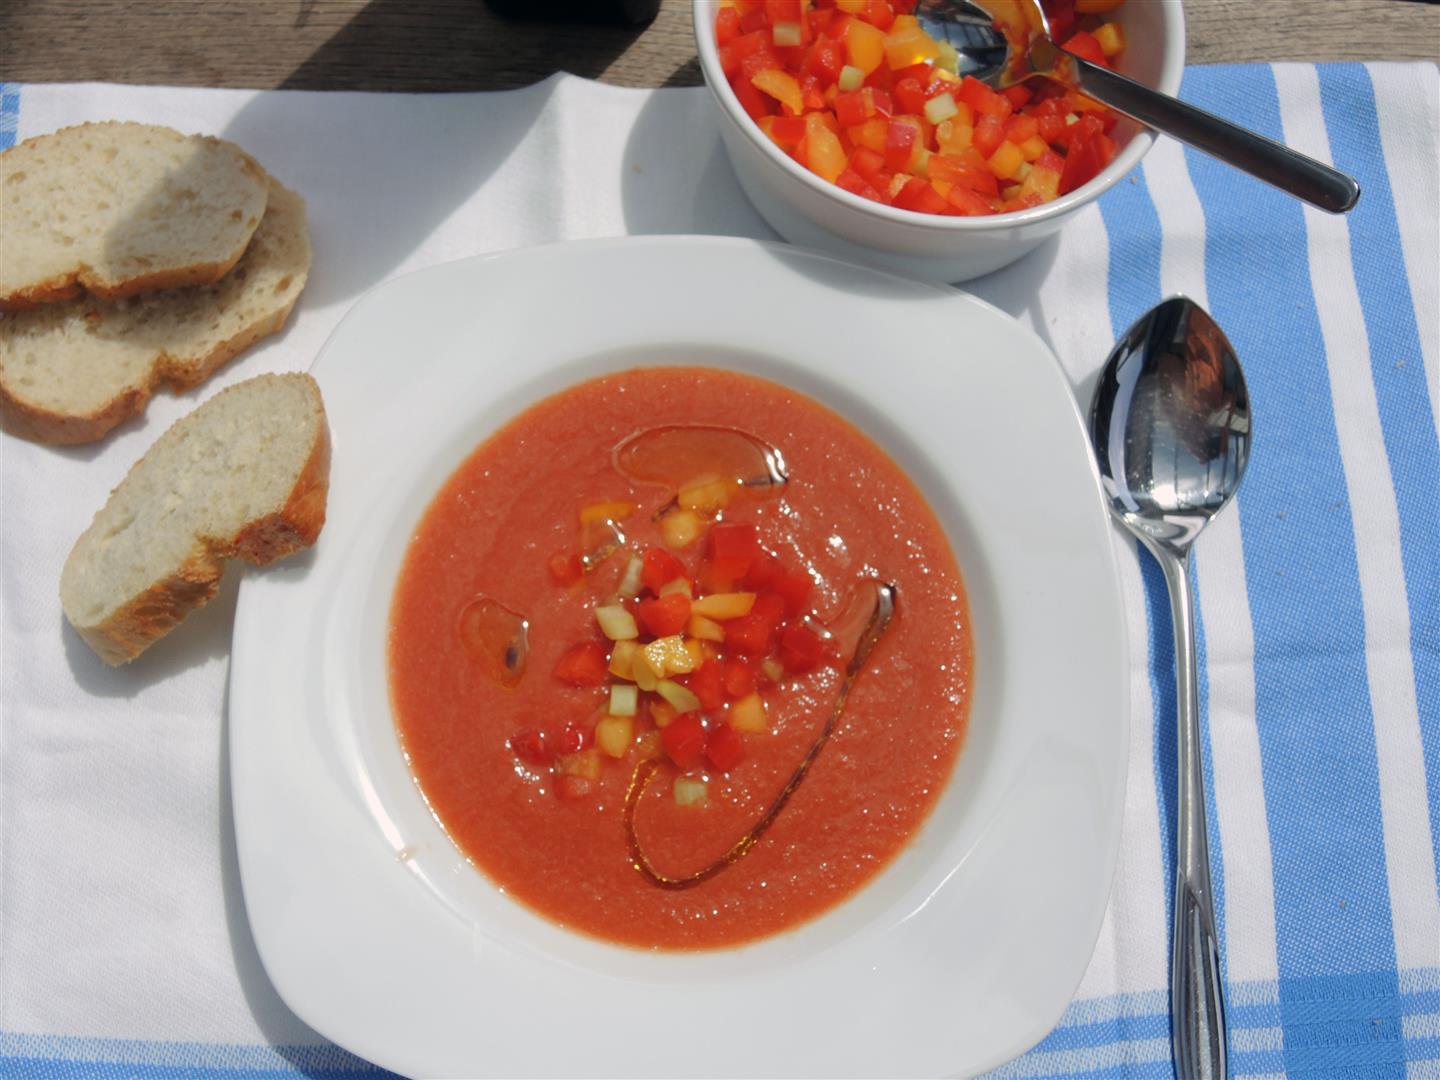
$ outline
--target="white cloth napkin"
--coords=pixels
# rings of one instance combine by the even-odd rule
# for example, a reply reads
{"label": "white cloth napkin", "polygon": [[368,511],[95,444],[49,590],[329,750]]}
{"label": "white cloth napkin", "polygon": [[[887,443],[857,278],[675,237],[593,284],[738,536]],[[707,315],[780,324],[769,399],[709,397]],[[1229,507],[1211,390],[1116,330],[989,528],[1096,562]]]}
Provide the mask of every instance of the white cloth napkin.
{"label": "white cloth napkin", "polygon": [[[144,416],[93,446],[59,450],[0,435],[0,1073],[88,1076],[367,1069],[305,1027],[276,996],[259,963],[240,898],[223,737],[228,644],[239,569],[211,605],[129,667],[106,669],[64,624],[56,589],[66,551],[128,468],[174,420],[223,387],[265,371],[303,370],[356,297],[394,275],[461,256],[565,239],[647,233],[719,233],[774,238],[733,181],[703,90],[628,91],[561,75],[518,92],[440,96],[234,91],[94,85],[5,86],[0,139],[23,138],[86,120],[135,119],[234,139],[308,201],[315,267],[290,325],[189,394],[158,393]],[[1362,771],[1378,775],[1377,833],[1352,840],[1382,872],[1384,928],[1372,919],[1354,932],[1382,937],[1392,952],[1308,963],[1294,943],[1311,930],[1336,947],[1331,897],[1290,872],[1295,852],[1286,793],[1299,787],[1290,747],[1267,742],[1268,688],[1286,684],[1265,665],[1266,644],[1278,640],[1255,575],[1270,572],[1261,528],[1286,510],[1261,494],[1202,543],[1198,571],[1206,641],[1212,847],[1221,872],[1235,1073],[1298,1072],[1333,1061],[1364,1075],[1440,1075],[1440,954],[1434,854],[1440,732],[1434,708],[1435,626],[1416,605],[1435,593],[1435,569],[1414,564],[1429,552],[1396,492],[1424,500],[1435,413],[1416,426],[1420,463],[1374,452],[1389,393],[1345,348],[1366,341],[1367,291],[1369,238],[1400,222],[1394,261],[1420,348],[1371,358],[1376,374],[1406,363],[1436,409],[1436,70],[1430,65],[1374,65],[1334,77],[1310,65],[1210,70],[1186,88],[1224,103],[1219,71],[1278,100],[1280,133],[1311,153],[1340,155],[1351,106],[1332,99],[1356,77],[1373,84],[1386,160],[1385,221],[1373,226],[1294,211],[1248,251],[1257,262],[1298,250],[1313,304],[1362,317],[1358,328],[1320,313],[1331,397],[1312,404],[1339,447],[1359,556],[1336,572],[1363,595],[1363,627],[1415,631],[1375,642],[1368,679],[1399,671],[1400,690],[1369,693]],[[1020,1075],[1168,1075],[1166,896],[1169,890],[1164,610],[1154,578],[1117,533],[1132,626],[1134,721],[1124,840],[1111,909],[1075,1005],[1053,1037],[1007,1071]],[[1213,168],[1162,140],[1139,173],[1026,260],[970,287],[1038,330],[1054,347],[1083,401],[1116,333],[1162,292],[1183,291],[1222,307],[1237,287],[1218,257],[1227,251]],[[1284,365],[1285,312],[1272,330],[1263,276],[1251,308],[1234,302],[1227,328],[1247,364]],[[1262,438],[1280,447],[1278,396],[1252,377]],[[1370,1014],[1349,1007],[1371,978],[1380,978]],[[1333,1024],[1300,1007],[1313,1000],[1335,1003]],[[1325,667],[1324,635],[1298,647]],[[1347,1050],[1355,1031],[1372,1039],[1360,1057]]]}

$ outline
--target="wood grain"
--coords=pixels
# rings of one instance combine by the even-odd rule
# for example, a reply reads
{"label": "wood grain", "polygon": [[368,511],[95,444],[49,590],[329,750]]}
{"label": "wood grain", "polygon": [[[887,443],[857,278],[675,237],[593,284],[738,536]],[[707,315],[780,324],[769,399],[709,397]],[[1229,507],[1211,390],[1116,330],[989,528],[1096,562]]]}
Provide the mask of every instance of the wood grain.
{"label": "wood grain", "polygon": [[[476,0],[0,0],[0,78],[21,82],[100,80],[126,83],[268,88],[427,91],[503,89],[526,85],[561,69],[613,84],[644,87],[698,84],[688,0],[663,0],[658,18],[645,29],[532,22],[501,17]],[[1186,0],[1189,63],[1292,60],[1440,59],[1440,6],[1403,0]]]}

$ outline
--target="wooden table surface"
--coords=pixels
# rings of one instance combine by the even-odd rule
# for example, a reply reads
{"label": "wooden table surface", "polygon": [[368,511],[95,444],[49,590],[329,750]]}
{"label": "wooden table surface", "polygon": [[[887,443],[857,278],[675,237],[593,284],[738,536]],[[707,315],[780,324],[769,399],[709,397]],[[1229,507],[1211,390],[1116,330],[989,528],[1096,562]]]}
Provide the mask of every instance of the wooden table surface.
{"label": "wooden table surface", "polygon": [[[657,19],[645,28],[545,23],[501,17],[482,0],[0,0],[0,79],[19,82],[102,80],[115,82],[226,87],[424,91],[500,89],[526,85],[561,69],[614,84],[645,87],[698,85],[701,79],[694,57],[689,0],[663,0]],[[1418,0],[1185,0],[1189,63],[1290,60],[1440,59],[1440,6]]]}

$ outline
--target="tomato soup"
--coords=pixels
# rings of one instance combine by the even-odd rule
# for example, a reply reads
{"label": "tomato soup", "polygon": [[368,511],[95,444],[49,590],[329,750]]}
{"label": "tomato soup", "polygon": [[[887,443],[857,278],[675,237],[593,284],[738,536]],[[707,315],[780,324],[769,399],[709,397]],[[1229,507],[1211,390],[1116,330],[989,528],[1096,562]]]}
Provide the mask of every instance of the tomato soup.
{"label": "tomato soup", "polygon": [[[943,531],[915,486],[866,435],[818,403],[769,381],[705,368],[640,368],[583,383],[534,405],[472,451],[429,505],[409,545],[393,597],[389,642],[391,700],[409,766],[434,815],[462,852],[506,893],[556,923],[606,940],[643,948],[692,949],[735,945],[794,927],[846,899],[892,861],[919,829],[950,775],[964,736],[973,671],[965,588]],[[897,599],[888,624],[875,619],[876,581],[892,585]],[[878,634],[873,650],[856,662],[857,644],[867,626]],[[832,716],[834,732],[802,770]],[[848,673],[849,695],[835,716]]]}

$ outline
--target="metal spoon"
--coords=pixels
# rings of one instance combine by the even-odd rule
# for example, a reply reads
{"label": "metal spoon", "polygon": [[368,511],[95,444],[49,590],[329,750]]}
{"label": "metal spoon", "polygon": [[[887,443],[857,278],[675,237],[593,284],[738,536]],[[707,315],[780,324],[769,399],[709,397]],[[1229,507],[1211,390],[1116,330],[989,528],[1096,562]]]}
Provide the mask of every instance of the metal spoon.
{"label": "metal spoon", "polygon": [[1177,743],[1177,846],[1171,986],[1172,1048],[1177,1076],[1183,1080],[1226,1077],[1226,1043],[1218,942],[1212,904],[1201,761],[1193,610],[1189,576],[1189,551],[1198,534],[1235,494],[1244,473],[1251,442],[1251,415],[1242,368],[1221,329],[1202,308],[1182,296],[1164,301],[1140,319],[1114,348],[1102,372],[1091,410],[1090,431],[1111,512],[1143,542],[1161,565],[1170,593],[1176,653]]}
{"label": "metal spoon", "polygon": [[1186,143],[1326,211],[1338,213],[1350,210],[1359,198],[1360,188],[1353,178],[1264,137],[1081,58],[1060,48],[1051,36],[1045,17],[1035,0],[1019,0],[1042,30],[1031,35],[1024,55],[1012,59],[1009,39],[995,25],[982,0],[920,0],[915,12],[923,28],[935,39],[948,41],[960,55],[959,74],[969,74],[1000,89],[1039,75],[1054,79],[1105,104],[1151,128]]}

